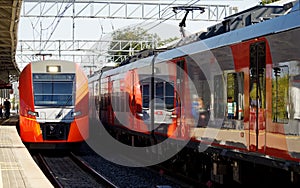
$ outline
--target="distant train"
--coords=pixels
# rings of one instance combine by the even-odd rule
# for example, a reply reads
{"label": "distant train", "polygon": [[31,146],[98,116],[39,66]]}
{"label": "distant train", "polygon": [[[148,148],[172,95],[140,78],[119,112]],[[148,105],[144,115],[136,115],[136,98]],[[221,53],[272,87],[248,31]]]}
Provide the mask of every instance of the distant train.
{"label": "distant train", "polygon": [[19,123],[18,128],[20,136],[23,142],[31,148],[67,148],[73,144],[79,144],[89,137],[88,101],[88,81],[86,75],[81,69],[79,65],[73,62],[58,60],[46,60],[44,61],[38,61],[29,63],[22,71],[19,78],[19,100],[20,104],[19,115]]}
{"label": "distant train", "polygon": [[[143,51],[112,69],[99,72],[89,78],[90,100],[95,103],[97,115],[109,133],[119,140],[131,146],[146,146],[150,144],[162,142],[167,138],[171,138],[175,141],[190,140],[186,147],[173,161],[180,161],[181,166],[179,169],[203,182],[210,181],[221,184],[230,182],[254,184],[287,182],[292,184],[299,183],[300,163],[300,8],[299,1],[289,3],[282,6],[257,6],[225,18],[223,22],[210,27],[207,32],[198,33],[182,40],[175,47],[162,51]],[[205,145],[207,149],[202,149]]]}

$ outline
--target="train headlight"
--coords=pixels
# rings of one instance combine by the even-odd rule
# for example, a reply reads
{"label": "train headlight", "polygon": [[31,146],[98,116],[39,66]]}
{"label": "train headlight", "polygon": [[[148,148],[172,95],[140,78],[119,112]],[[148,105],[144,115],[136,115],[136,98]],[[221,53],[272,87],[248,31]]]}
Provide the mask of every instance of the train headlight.
{"label": "train headlight", "polygon": [[74,117],[78,116],[82,114],[81,111],[76,111],[78,112],[73,112],[72,115]]}
{"label": "train headlight", "polygon": [[47,72],[54,73],[61,72],[61,66],[55,65],[53,65],[49,66],[51,65],[47,66]]}
{"label": "train headlight", "polygon": [[28,113],[30,115],[34,116],[39,117],[39,116],[38,112],[36,112],[28,110],[27,114]]}

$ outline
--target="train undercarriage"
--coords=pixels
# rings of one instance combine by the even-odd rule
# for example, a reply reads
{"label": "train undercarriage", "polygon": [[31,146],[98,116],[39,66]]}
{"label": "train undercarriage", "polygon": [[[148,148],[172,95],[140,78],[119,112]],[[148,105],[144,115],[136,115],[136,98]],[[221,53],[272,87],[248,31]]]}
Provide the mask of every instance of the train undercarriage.
{"label": "train undercarriage", "polygon": [[[295,168],[297,164],[292,164],[258,155],[229,150],[219,148],[211,146],[207,148],[205,152],[199,152],[198,149],[200,143],[196,143],[191,141],[175,155],[160,164],[158,164],[171,171],[191,179],[191,184],[197,187],[222,187],[228,185],[233,185],[239,187],[247,185],[264,186],[269,186],[273,185],[289,187],[298,187],[300,184],[300,169]],[[128,135],[128,130],[121,129],[112,129],[106,128],[110,134],[121,142],[128,145],[138,147],[144,147],[159,143],[165,140],[166,137],[159,135],[151,135],[136,134],[136,132],[131,132]],[[153,152],[159,157],[164,157],[163,148],[158,148],[157,151],[151,150],[148,152]],[[174,144],[171,144],[167,147],[182,147],[181,143],[175,140]]]}

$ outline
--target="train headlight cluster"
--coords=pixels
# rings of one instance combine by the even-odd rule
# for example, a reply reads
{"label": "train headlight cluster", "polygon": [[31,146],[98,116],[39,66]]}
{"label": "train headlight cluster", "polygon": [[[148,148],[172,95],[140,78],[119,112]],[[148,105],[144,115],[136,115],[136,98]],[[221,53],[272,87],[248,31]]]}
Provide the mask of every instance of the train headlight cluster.
{"label": "train headlight cluster", "polygon": [[39,117],[39,113],[37,112],[32,111],[28,110],[27,114],[28,112],[28,115],[30,115],[34,116]]}
{"label": "train headlight cluster", "polygon": [[73,112],[72,115],[74,117],[78,116],[82,114],[81,111],[76,111],[78,112]]}

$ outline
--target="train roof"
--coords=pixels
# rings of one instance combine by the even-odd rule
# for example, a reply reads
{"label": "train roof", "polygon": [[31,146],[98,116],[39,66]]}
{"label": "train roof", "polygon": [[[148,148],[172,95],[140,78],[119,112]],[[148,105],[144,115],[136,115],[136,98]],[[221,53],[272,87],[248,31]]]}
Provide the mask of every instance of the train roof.
{"label": "train roof", "polygon": [[[187,39],[181,41],[181,44],[172,49],[167,52],[160,53],[156,59],[167,60],[174,58],[181,57],[190,54],[198,53],[238,43],[252,39],[287,31],[295,29],[300,27],[300,13],[299,15],[300,7],[299,0],[297,3],[293,2],[282,6],[270,6],[273,11],[279,8],[284,9],[280,15],[273,15],[272,14],[273,18],[267,19],[261,19],[261,21],[247,26],[241,27],[236,27],[236,29],[227,32],[215,34],[202,40],[200,37],[201,33],[196,34],[188,37],[190,41]],[[268,10],[269,6],[257,6],[237,14],[233,15],[227,18],[233,19],[239,17],[247,17],[246,15],[251,14],[251,11],[256,12],[255,14],[261,13],[261,16],[265,15],[263,9]],[[259,7],[263,8],[262,11]]]}
{"label": "train roof", "polygon": [[203,32],[199,37],[201,40],[215,36],[223,33],[228,32],[245,27],[261,22],[265,21],[284,14],[286,10],[281,6],[264,6],[260,5],[251,8],[247,10],[241,12],[230,16],[225,18],[222,22],[212,26],[207,29],[207,32]]}
{"label": "train roof", "polygon": [[292,1],[287,3],[283,5],[258,5],[237,13],[224,18],[225,19],[221,22],[207,28],[207,31],[202,31],[191,35],[184,38],[178,42],[176,46],[181,46],[198,40],[202,40],[210,38],[229,32],[242,28],[244,28],[268,20],[287,14],[296,3],[296,1]]}
{"label": "train roof", "polygon": [[[281,31],[295,27],[299,27],[299,25],[295,20],[291,20],[292,16],[286,17],[271,23],[266,21],[277,18],[299,9],[299,1],[293,1],[282,5],[258,5],[238,13],[232,15],[227,17],[220,23],[214,25],[210,27],[204,32],[200,32],[186,37],[181,40],[174,46],[170,48],[158,49],[144,50],[139,53],[129,57],[124,61],[117,66],[118,67],[125,65],[144,58],[158,54],[161,54],[163,59],[183,55],[182,52],[185,51],[193,53],[191,49],[199,49],[199,45],[196,47],[185,47],[186,44],[188,44],[199,41],[205,41],[206,48],[212,49],[218,47],[235,43],[239,41],[243,41],[248,39],[257,37],[272,33]],[[163,52],[168,51],[168,54]],[[267,23],[262,25],[261,23]],[[277,24],[279,23],[285,23],[283,24]]]}
{"label": "train roof", "polygon": [[102,73],[108,70],[114,69],[114,68],[118,66],[118,63],[113,62],[109,62],[107,63],[100,69],[96,71],[91,75],[88,75],[89,80],[91,81],[96,80],[100,77]]}

